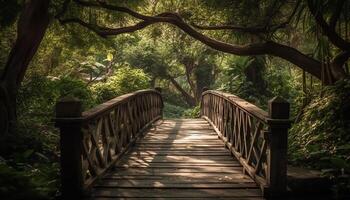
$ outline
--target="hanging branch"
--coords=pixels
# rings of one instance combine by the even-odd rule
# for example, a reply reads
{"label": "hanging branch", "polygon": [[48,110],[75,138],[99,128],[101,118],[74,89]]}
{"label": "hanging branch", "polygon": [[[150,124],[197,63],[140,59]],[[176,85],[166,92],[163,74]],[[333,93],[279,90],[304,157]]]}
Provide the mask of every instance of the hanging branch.
{"label": "hanging branch", "polygon": [[[332,43],[340,49],[344,51],[350,51],[350,43],[346,41],[337,34],[339,33],[336,33],[335,28],[328,25],[326,21],[324,19],[321,11],[316,9],[312,1],[313,0],[308,0],[308,7],[311,13],[314,17],[318,25],[320,26],[324,33]],[[333,21],[337,21],[339,17],[338,18],[336,14],[333,20]],[[335,23],[337,22],[333,22],[333,24]]]}

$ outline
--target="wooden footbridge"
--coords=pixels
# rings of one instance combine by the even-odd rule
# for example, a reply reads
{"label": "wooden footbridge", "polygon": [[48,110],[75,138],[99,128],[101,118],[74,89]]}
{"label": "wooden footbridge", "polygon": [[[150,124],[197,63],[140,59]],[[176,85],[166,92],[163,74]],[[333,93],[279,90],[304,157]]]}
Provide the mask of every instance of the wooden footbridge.
{"label": "wooden footbridge", "polygon": [[251,200],[260,199],[270,196],[279,196],[285,194],[287,186],[287,161],[286,157],[287,149],[287,133],[290,123],[288,119],[289,113],[289,104],[278,97],[273,99],[269,102],[269,113],[233,95],[211,90],[203,92],[201,102],[201,119],[185,119],[163,120],[162,115],[163,103],[160,90],[143,90],[115,98],[90,110],[82,112],[81,103],[74,99],[64,99],[56,104],[56,126],[60,128],[61,136],[61,166],[62,194],[65,199],[83,198],[92,199],[243,199]]}

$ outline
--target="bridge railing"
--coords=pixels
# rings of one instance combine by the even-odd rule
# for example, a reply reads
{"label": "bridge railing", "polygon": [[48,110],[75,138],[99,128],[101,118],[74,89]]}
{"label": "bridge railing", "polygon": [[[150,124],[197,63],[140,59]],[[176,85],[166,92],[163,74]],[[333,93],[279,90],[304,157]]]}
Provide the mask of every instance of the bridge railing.
{"label": "bridge railing", "polygon": [[214,128],[227,147],[243,166],[244,172],[254,179],[260,186],[265,196],[274,195],[281,195],[286,191],[287,183],[287,133],[290,126],[289,115],[289,103],[278,97],[273,98],[269,102],[269,113],[248,102],[234,95],[217,91],[209,90],[202,93],[201,108],[201,116],[207,120]]}
{"label": "bridge railing", "polygon": [[119,96],[96,107],[90,110],[83,112],[81,102],[75,99],[63,99],[56,104],[56,125],[60,130],[61,168],[61,175],[62,193],[63,197],[72,198],[81,196],[89,189],[94,181],[98,178],[119,159],[144,131],[154,122],[162,117],[163,102],[160,92],[156,90],[141,90],[136,92]]}

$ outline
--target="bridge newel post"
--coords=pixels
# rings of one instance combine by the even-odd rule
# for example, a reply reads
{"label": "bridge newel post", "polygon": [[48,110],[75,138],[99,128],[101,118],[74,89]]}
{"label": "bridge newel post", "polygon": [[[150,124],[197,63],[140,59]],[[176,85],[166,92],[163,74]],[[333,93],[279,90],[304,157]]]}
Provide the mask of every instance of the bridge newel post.
{"label": "bridge newel post", "polygon": [[269,110],[268,111],[269,117],[268,122],[269,128],[268,132],[267,159],[267,187],[263,194],[266,196],[278,196],[282,195],[286,193],[287,185],[287,146],[288,130],[290,126],[289,115],[290,110],[290,106],[287,101],[280,97],[274,97],[273,99],[269,100],[268,105]]}
{"label": "bridge newel post", "polygon": [[[163,111],[164,105],[162,101],[162,106],[160,108],[160,112],[159,110],[162,120],[163,118]],[[155,87],[154,90],[155,90],[161,94],[162,94],[162,88],[160,87]]]}
{"label": "bridge newel post", "polygon": [[209,90],[209,88],[207,87],[203,87],[201,92],[200,105],[200,116],[203,116],[204,114],[204,109],[206,109],[202,106],[204,106],[203,103],[204,103],[203,100],[203,96],[202,96],[205,91]]}
{"label": "bridge newel post", "polygon": [[81,197],[83,190],[82,160],[82,143],[83,135],[81,129],[81,121],[79,120],[82,116],[82,102],[75,98],[66,97],[59,100],[56,104],[56,113],[55,126],[60,129],[60,147],[61,155],[60,159],[61,165],[61,190],[63,199],[72,199]]}
{"label": "bridge newel post", "polygon": [[162,93],[162,88],[160,87],[155,87],[154,90],[159,91],[157,92]]}

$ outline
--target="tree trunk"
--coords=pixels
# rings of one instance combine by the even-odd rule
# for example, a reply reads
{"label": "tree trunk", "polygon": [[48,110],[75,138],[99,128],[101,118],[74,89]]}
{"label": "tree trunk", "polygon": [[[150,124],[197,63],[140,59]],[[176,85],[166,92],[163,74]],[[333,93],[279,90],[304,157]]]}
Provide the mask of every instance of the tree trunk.
{"label": "tree trunk", "polygon": [[156,82],[156,77],[152,77],[150,81],[151,88],[155,88]]}
{"label": "tree trunk", "polygon": [[189,106],[196,106],[196,101],[194,97],[193,97],[184,90],[177,82],[173,77],[169,77],[169,78],[171,82],[174,86],[181,94],[186,102]]}
{"label": "tree trunk", "polygon": [[191,78],[192,76],[193,69],[196,67],[195,60],[190,57],[186,57],[184,58],[183,58],[181,63],[184,65],[185,69],[186,78],[189,85],[191,89],[192,94],[195,96],[196,96],[196,90],[195,85]]}
{"label": "tree trunk", "polygon": [[30,0],[25,3],[25,7],[20,16],[17,29],[17,38],[14,47],[12,48],[0,80],[1,89],[0,90],[0,108],[1,112],[0,119],[0,130],[6,130],[2,133],[11,132],[16,124],[16,102],[17,92],[24,77],[27,68],[38,48],[49,23],[49,15],[48,11],[49,5],[49,0]]}
{"label": "tree trunk", "polygon": [[196,89],[195,94],[195,99],[197,103],[199,103],[201,99],[201,94],[203,90],[203,88],[210,88],[211,84],[213,83],[214,77],[212,72],[213,70],[213,64],[209,63],[204,60],[202,60],[199,64],[199,65],[195,70]]}
{"label": "tree trunk", "polygon": [[[259,61],[259,57],[254,57],[256,56],[252,57],[249,59],[253,59],[246,67],[244,70],[244,73],[247,81],[251,82],[254,89],[256,90],[251,91],[255,93],[257,92],[261,95],[262,94],[266,94],[267,86],[267,84],[263,77],[265,70],[265,65],[262,61],[261,63],[262,60]],[[260,57],[260,59],[263,59],[263,57]]]}

